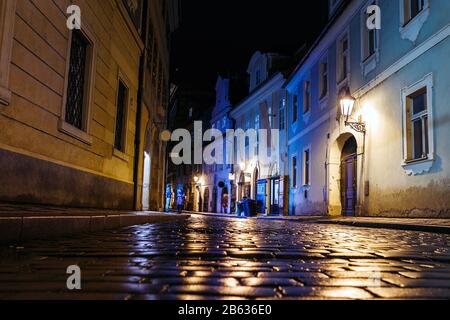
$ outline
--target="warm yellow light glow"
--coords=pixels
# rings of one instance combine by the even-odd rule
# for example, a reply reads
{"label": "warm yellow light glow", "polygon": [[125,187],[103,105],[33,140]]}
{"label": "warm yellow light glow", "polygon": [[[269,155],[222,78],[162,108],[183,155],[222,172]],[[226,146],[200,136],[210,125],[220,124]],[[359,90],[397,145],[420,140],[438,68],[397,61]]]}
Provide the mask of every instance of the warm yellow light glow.
{"label": "warm yellow light glow", "polygon": [[199,177],[198,176],[194,176],[193,180],[194,180],[195,183],[198,183],[199,181]]}
{"label": "warm yellow light glow", "polygon": [[340,101],[341,107],[341,112],[343,116],[347,118],[351,116],[355,102],[355,99],[349,95],[345,95],[347,96],[342,97]]}

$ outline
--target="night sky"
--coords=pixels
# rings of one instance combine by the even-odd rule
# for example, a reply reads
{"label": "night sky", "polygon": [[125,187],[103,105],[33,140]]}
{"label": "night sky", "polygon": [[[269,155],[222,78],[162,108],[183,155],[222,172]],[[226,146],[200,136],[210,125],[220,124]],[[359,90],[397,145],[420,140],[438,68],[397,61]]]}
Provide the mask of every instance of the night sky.
{"label": "night sky", "polygon": [[174,35],[172,47],[172,81],[181,86],[188,85],[201,90],[213,90],[218,73],[225,74],[229,72],[245,72],[252,54],[257,50],[264,52],[276,52],[291,55],[305,43],[311,44],[327,22],[327,0],[181,0],[182,14],[180,27]]}

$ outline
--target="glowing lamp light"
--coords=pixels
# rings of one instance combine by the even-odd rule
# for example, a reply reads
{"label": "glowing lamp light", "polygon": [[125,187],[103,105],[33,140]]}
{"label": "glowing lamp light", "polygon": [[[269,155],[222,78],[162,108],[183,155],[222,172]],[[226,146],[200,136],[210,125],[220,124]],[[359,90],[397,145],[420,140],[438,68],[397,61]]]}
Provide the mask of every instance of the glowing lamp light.
{"label": "glowing lamp light", "polygon": [[341,111],[342,116],[345,117],[345,126],[349,126],[350,127],[354,130],[361,133],[366,133],[366,124],[360,120],[357,122],[353,121],[349,121],[350,116],[352,115],[354,106],[356,101],[351,95],[349,90],[348,88],[345,94],[345,95],[341,97],[340,101]]}
{"label": "glowing lamp light", "polygon": [[342,115],[348,119],[351,115],[353,111],[353,108],[355,103],[355,99],[348,93],[346,93],[345,96],[342,97],[340,101]]}
{"label": "glowing lamp light", "polygon": [[199,177],[197,176],[196,175],[193,179],[195,183],[198,183],[199,181]]}

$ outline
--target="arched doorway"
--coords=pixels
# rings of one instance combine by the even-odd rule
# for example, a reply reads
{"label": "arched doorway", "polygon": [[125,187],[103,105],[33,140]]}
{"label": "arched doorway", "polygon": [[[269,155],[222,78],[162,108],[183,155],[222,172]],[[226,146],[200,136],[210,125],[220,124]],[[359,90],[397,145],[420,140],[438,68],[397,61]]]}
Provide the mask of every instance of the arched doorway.
{"label": "arched doorway", "polygon": [[209,212],[209,189],[210,188],[206,187],[204,192],[203,201],[203,212]]}
{"label": "arched doorway", "polygon": [[357,143],[356,139],[352,135],[345,143],[342,150],[341,157],[341,164],[340,168],[341,174],[341,192],[342,214],[345,216],[353,216],[355,215],[357,200]]}

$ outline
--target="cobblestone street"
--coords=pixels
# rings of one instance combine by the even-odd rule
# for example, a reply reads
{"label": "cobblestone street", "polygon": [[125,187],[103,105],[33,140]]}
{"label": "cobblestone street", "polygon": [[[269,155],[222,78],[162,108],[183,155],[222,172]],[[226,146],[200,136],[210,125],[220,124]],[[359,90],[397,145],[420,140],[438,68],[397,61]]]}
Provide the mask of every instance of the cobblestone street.
{"label": "cobblestone street", "polygon": [[[241,299],[354,299],[405,298],[450,298],[450,236],[439,234],[301,223],[285,221],[262,221],[192,216],[189,220],[182,222],[151,224],[92,234],[75,236],[57,241],[35,241],[19,246],[1,248],[0,283],[0,299]],[[82,272],[82,290],[70,292],[66,289],[66,268],[71,265],[79,265]]]}

